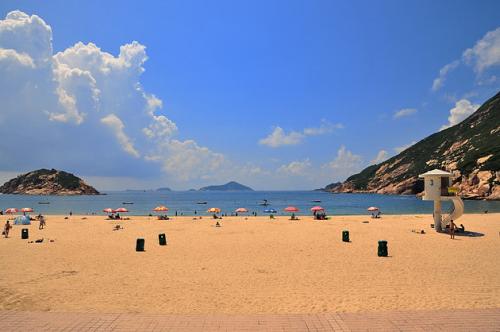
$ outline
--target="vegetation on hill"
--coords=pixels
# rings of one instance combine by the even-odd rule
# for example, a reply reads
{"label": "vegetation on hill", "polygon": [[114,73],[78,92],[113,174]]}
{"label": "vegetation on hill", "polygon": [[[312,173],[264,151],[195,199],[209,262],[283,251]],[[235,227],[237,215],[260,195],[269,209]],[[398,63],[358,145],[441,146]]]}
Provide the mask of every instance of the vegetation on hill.
{"label": "vegetation on hill", "polygon": [[222,185],[218,185],[208,186],[198,189],[201,191],[253,191],[253,189],[247,186],[238,183],[234,181],[232,181]]}
{"label": "vegetation on hill", "polygon": [[81,179],[70,173],[53,169],[39,169],[19,176],[6,182],[5,184],[0,187],[0,193],[7,194],[47,195],[96,195],[100,193],[94,188],[88,185]]}
{"label": "vegetation on hill", "polygon": [[459,124],[431,135],[410,147],[399,154],[379,164],[370,166],[359,173],[351,176],[344,183],[328,185],[325,190],[336,192],[372,192],[394,194],[417,194],[423,190],[423,183],[417,176],[435,168],[447,170],[453,173],[454,186],[459,188],[459,194],[467,198],[477,198],[500,199],[500,92],[485,102],[477,111]]}

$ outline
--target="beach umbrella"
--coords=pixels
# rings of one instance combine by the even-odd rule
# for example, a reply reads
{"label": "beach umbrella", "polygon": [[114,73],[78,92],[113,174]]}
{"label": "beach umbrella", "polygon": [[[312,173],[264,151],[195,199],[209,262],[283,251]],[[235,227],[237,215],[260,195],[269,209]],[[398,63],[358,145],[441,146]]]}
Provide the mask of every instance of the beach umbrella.
{"label": "beach umbrella", "polygon": [[13,214],[18,212],[18,209],[14,208],[9,208],[4,211],[7,214]]}
{"label": "beach umbrella", "polygon": [[377,207],[371,206],[373,207],[369,207],[367,210],[371,212],[377,211],[380,209]]}
{"label": "beach umbrella", "polygon": [[234,211],[237,213],[245,213],[249,211],[245,208],[241,207],[237,209]]}
{"label": "beach umbrella", "polygon": [[266,209],[265,208],[264,213],[277,213],[277,210],[273,209]]}
{"label": "beach umbrella", "polygon": [[116,209],[111,212],[118,213],[116,212],[121,213],[130,212],[125,208],[121,207],[121,208]]}
{"label": "beach umbrella", "polygon": [[222,211],[220,210],[222,209],[213,207],[209,209],[208,208],[207,212],[212,213],[219,213]]}
{"label": "beach umbrella", "polygon": [[103,208],[103,212],[107,213],[110,214],[108,213],[113,213],[113,209],[109,208],[105,208],[104,210]]}
{"label": "beach umbrella", "polygon": [[313,212],[324,211],[324,210],[325,209],[320,206],[315,206],[310,209],[312,213]]}
{"label": "beach umbrella", "polygon": [[32,212],[34,211],[33,208],[23,208],[22,207],[21,212],[25,213],[28,212]]}
{"label": "beach umbrella", "polygon": [[289,206],[285,208],[284,211],[286,212],[290,212],[294,213],[299,211],[299,209],[297,207],[293,206]]}
{"label": "beach umbrella", "polygon": [[169,210],[169,208],[165,206],[158,206],[154,208],[153,211],[158,212],[165,212]]}

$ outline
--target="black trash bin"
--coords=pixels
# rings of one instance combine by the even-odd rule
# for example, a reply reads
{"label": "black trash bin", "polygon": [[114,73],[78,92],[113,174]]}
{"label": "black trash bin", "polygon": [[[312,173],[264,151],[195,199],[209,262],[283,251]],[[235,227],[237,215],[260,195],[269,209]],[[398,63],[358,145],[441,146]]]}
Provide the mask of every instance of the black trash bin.
{"label": "black trash bin", "polygon": [[342,233],[342,240],[343,242],[347,242],[351,241],[349,239],[349,231],[345,230]]}
{"label": "black trash bin", "polygon": [[23,228],[21,234],[21,238],[24,239],[28,239],[29,237],[28,229],[27,228]]}
{"label": "black trash bin", "polygon": [[387,241],[378,241],[378,256],[381,257],[386,257],[388,256],[388,252]]}
{"label": "black trash bin", "polygon": [[136,251],[144,251],[145,241],[144,239],[140,238],[138,238],[136,244]]}
{"label": "black trash bin", "polygon": [[159,245],[163,246],[166,245],[167,245],[167,241],[166,236],[163,232],[162,234],[159,234]]}

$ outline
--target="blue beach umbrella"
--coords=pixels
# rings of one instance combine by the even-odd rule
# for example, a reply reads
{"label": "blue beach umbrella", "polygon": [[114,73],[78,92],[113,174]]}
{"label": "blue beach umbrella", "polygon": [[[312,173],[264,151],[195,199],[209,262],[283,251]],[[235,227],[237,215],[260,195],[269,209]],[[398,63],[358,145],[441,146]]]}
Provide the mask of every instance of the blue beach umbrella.
{"label": "blue beach umbrella", "polygon": [[266,209],[265,208],[264,213],[276,213],[278,212],[274,209]]}

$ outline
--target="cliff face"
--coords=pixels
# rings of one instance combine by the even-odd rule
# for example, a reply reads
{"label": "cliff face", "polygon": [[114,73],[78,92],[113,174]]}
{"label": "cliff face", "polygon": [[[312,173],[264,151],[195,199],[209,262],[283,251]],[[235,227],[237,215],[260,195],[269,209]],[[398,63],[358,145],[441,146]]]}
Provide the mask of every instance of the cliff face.
{"label": "cliff face", "polygon": [[348,178],[345,182],[328,185],[325,190],[333,192],[367,192],[387,194],[417,194],[423,191],[423,181],[418,179],[418,175],[436,168],[446,170],[453,173],[453,186],[459,189],[459,195],[465,198],[500,200],[500,92],[493,97],[487,101],[473,114],[461,123],[427,137],[399,154],[377,165],[369,166],[361,172]]}
{"label": "cliff face", "polygon": [[98,195],[99,193],[96,189],[88,185],[81,179],[67,172],[55,170],[41,169],[27,173],[10,180],[0,187],[0,193],[7,194],[45,195]]}

